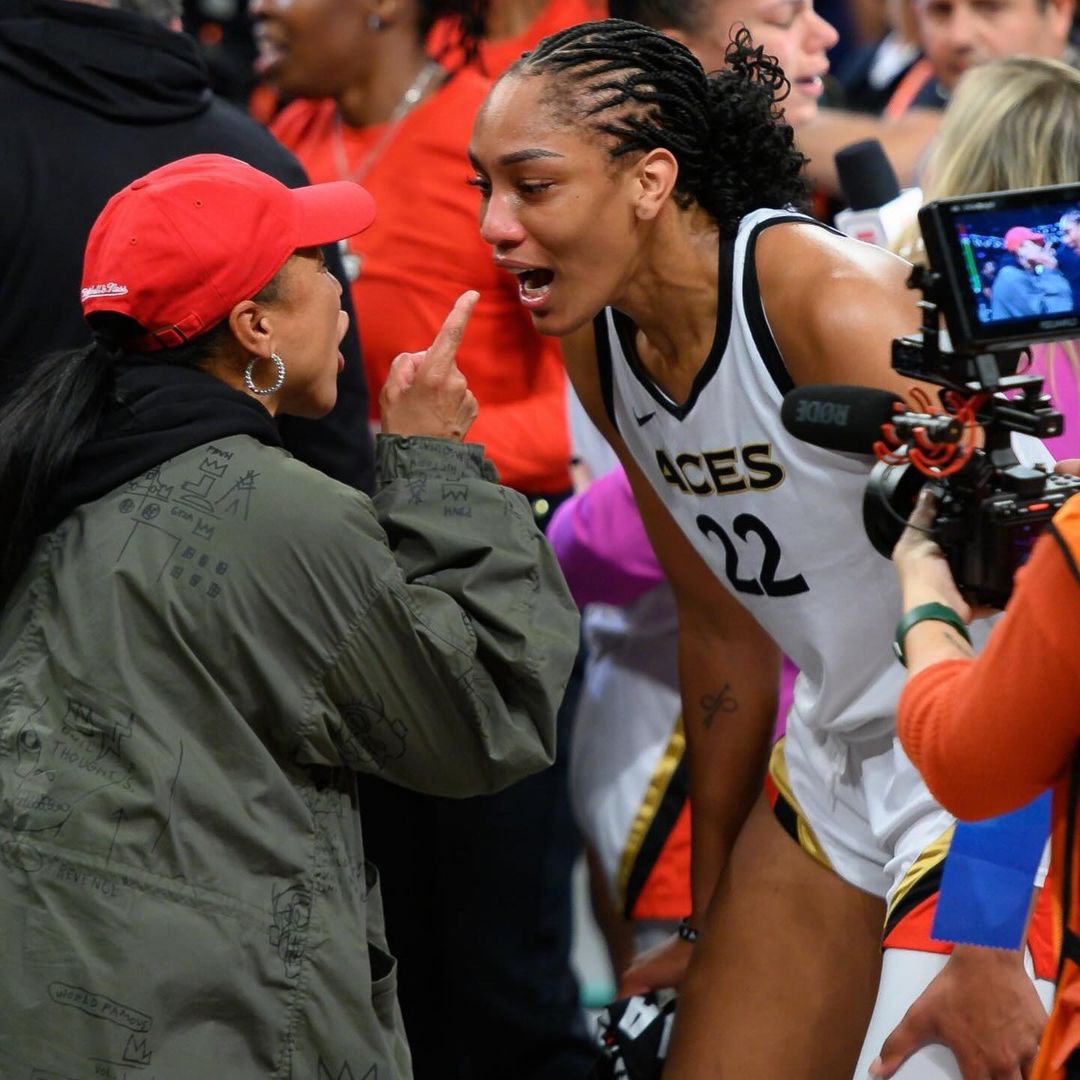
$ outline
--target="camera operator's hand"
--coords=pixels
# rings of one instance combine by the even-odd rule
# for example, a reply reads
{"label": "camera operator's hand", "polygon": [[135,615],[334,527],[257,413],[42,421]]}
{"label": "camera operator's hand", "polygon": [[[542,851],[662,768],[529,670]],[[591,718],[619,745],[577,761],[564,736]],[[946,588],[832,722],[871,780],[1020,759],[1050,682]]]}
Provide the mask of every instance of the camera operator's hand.
{"label": "camera operator's hand", "polygon": [[1030,1075],[1047,1017],[1034,986],[1024,970],[1021,952],[958,946],[951,959],[912,1006],[882,1047],[881,1055],[870,1067],[870,1076],[884,1080],[892,1076],[913,1053],[930,1044],[942,1044],[952,1051],[964,1080],[1026,1080]]}
{"label": "camera operator's hand", "polygon": [[1060,474],[1080,476],[1080,459],[1065,459],[1056,463],[1054,467],[1054,472]]}
{"label": "camera operator's hand", "polygon": [[425,436],[462,441],[477,416],[477,403],[456,363],[455,357],[470,316],[479,296],[477,292],[466,292],[458,299],[429,348],[421,352],[399,354],[394,360],[380,396],[380,407],[383,434]]}
{"label": "camera operator's hand", "polygon": [[927,602],[939,602],[951,607],[968,623],[974,614],[957,589],[944,553],[930,534],[937,512],[937,498],[923,487],[907,526],[893,551],[892,557],[900,579],[905,611]]}

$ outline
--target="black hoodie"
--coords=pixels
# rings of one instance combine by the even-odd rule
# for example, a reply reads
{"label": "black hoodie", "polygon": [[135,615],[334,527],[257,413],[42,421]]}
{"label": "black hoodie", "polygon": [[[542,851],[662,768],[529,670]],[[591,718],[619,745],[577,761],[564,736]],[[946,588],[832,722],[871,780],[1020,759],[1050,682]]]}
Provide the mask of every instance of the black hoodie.
{"label": "black hoodie", "polygon": [[[109,198],[133,179],[172,160],[196,153],[221,153],[237,157],[294,187],[308,182],[300,164],[249,116],[211,95],[207,70],[193,40],[139,15],[65,0],[4,0],[0,5],[0,366],[18,366],[45,352],[87,344],[90,336],[79,306],[82,254],[91,225]],[[341,346],[347,362],[339,383],[339,402],[332,414],[320,422],[286,419],[281,424],[285,445],[296,456],[344,482],[367,488],[372,476],[372,454],[367,428],[367,392],[356,339],[352,329]],[[327,257],[344,285],[343,304],[352,316],[348,289],[334,248]]]}

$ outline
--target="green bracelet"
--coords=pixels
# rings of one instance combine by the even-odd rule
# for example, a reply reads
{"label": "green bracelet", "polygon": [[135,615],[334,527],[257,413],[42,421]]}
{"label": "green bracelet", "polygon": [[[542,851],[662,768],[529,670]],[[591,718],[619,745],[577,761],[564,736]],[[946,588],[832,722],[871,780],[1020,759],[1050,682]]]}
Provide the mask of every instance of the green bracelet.
{"label": "green bracelet", "polygon": [[954,628],[970,645],[971,641],[969,631],[962,618],[955,610],[942,603],[928,602],[917,606],[905,613],[898,623],[893,644],[894,653],[902,665],[906,666],[906,658],[903,645],[904,639],[913,626],[923,621],[931,620],[945,622]]}

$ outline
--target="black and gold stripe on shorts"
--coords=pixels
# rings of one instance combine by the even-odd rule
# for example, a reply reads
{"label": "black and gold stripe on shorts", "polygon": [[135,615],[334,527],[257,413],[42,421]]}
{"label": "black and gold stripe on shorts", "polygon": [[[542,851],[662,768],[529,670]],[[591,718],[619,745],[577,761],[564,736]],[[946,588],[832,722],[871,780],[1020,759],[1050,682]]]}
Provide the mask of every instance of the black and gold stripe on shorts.
{"label": "black and gold stripe on shorts", "polygon": [[621,859],[617,881],[617,904],[624,918],[631,919],[633,910],[676,824],[689,795],[689,781],[686,757],[686,741],[683,720],[679,715],[670,740],[655,769],[628,836]]}

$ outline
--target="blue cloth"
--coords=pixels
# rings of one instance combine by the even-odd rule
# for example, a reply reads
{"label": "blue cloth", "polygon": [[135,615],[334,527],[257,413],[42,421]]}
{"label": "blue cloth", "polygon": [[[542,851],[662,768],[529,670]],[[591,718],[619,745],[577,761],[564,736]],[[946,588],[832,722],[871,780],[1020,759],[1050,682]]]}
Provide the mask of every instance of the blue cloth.
{"label": "blue cloth", "polygon": [[932,934],[935,940],[1008,949],[1021,949],[1031,907],[1034,879],[1050,830],[1050,795],[1049,791],[1019,811],[981,822],[958,822],[946,860]]}

